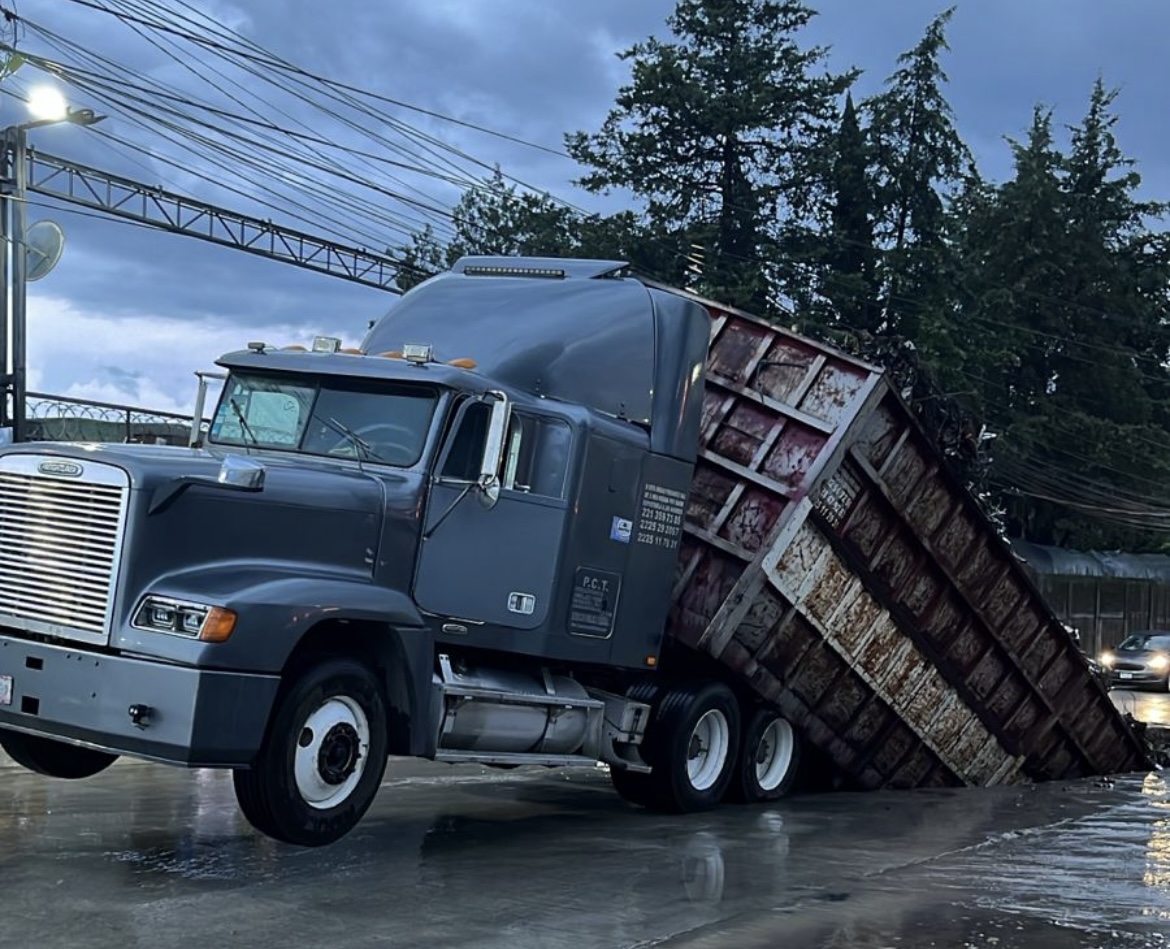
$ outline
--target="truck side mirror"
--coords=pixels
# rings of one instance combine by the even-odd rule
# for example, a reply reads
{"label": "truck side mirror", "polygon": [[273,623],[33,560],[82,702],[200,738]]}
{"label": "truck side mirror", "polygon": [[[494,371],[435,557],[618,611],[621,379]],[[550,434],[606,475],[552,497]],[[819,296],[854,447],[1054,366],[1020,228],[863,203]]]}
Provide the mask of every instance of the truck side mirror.
{"label": "truck side mirror", "polygon": [[488,508],[494,507],[499,499],[501,488],[499,475],[511,410],[511,405],[505,393],[494,390],[486,393],[485,400],[492,400],[491,413],[477,485],[477,495],[484,506]]}
{"label": "truck side mirror", "polygon": [[216,480],[220,485],[242,491],[257,492],[263,490],[266,476],[266,469],[262,464],[250,458],[244,458],[233,455],[228,455],[223,458]]}

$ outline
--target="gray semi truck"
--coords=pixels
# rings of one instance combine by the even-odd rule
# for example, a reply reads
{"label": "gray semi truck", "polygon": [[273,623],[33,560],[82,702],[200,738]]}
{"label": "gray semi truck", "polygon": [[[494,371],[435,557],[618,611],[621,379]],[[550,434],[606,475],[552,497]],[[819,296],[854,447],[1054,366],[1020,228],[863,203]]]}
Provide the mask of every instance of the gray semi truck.
{"label": "gray semi truck", "polygon": [[1146,753],[1016,561],[877,369],[739,311],[631,275],[621,261],[468,257],[404,295],[355,350],[321,337],[308,347],[255,344],[218,360],[228,375],[207,433],[193,447],[27,443],[0,448],[0,746],[21,765],[53,778],[88,778],[125,755],[189,767],[232,769],[240,809],[258,831],[295,845],[328,845],[355,827],[374,799],[391,755],[505,766],[607,763],[616,791],[636,805],[675,812],[778,799],[791,788],[805,746],[855,788],[980,785],[1130,770],[1147,766]]}

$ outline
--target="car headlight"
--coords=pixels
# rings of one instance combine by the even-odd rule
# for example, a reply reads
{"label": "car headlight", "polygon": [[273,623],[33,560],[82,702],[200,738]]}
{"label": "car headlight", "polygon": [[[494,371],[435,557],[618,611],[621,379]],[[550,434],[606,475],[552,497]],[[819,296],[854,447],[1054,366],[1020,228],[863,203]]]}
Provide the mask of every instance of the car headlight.
{"label": "car headlight", "polygon": [[1150,658],[1147,663],[1150,669],[1157,672],[1165,671],[1170,668],[1170,656],[1162,654],[1157,654]]}
{"label": "car headlight", "polygon": [[1100,664],[1107,668],[1111,668],[1115,662],[1116,658],[1112,652],[1106,651],[1101,653],[1099,660]]}
{"label": "car headlight", "polygon": [[141,630],[179,635],[206,642],[219,643],[226,641],[233,632],[237,617],[233,611],[221,607],[150,595],[144,598],[137,609],[132,622],[133,627]]}

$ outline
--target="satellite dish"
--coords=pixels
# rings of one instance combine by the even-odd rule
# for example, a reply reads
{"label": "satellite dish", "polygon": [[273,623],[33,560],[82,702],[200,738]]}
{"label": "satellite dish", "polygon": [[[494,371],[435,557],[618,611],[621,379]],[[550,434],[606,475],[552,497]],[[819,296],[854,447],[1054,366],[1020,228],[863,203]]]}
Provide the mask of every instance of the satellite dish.
{"label": "satellite dish", "polygon": [[35,223],[28,228],[25,235],[26,257],[26,281],[31,282],[43,278],[56,266],[62,254],[64,245],[64,233],[58,224],[49,220],[42,220]]}

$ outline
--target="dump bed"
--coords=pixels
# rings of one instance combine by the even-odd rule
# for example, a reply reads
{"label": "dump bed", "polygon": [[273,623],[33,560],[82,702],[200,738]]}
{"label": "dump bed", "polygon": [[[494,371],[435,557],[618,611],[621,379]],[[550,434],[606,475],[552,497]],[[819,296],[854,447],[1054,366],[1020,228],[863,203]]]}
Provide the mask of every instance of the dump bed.
{"label": "dump bed", "polygon": [[702,301],[713,317],[699,461],[689,501],[671,615],[671,634],[729,667],[775,705],[854,782],[863,787],[985,785],[1128,771],[1148,767],[1144,749],[1022,567],[880,371],[857,360],[741,313]]}

